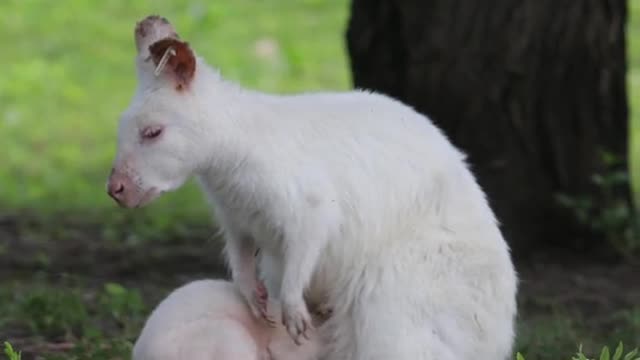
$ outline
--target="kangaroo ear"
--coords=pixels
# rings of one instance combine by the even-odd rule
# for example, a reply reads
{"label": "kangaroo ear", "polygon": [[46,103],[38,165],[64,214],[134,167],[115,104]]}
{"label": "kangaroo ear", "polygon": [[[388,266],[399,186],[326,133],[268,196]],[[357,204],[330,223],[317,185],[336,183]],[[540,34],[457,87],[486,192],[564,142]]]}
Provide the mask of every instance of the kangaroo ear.
{"label": "kangaroo ear", "polygon": [[180,38],[176,31],[169,21],[165,18],[157,15],[150,15],[137,22],[134,31],[134,39],[137,51],[142,58],[147,58],[149,54],[147,53],[149,45],[150,45],[159,40],[167,38],[171,38],[180,39]]}
{"label": "kangaroo ear", "polygon": [[156,67],[156,75],[161,76],[169,76],[175,82],[177,90],[182,90],[188,87],[193,79],[196,67],[196,60],[193,52],[187,43],[174,38],[165,38],[152,43],[148,49],[152,60]]}

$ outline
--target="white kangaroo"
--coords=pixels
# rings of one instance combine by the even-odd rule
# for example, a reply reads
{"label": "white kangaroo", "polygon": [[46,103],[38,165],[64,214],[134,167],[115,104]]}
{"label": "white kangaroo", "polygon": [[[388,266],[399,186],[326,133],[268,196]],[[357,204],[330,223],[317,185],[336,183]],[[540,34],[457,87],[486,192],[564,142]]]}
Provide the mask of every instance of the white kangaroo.
{"label": "white kangaroo", "polygon": [[[107,190],[122,207],[143,207],[164,192],[175,190],[195,174],[212,204],[217,222],[225,232],[226,254],[234,282],[249,304],[254,315],[272,322],[273,316],[259,290],[258,271],[271,295],[282,305],[282,321],[296,343],[303,343],[311,326],[306,301],[331,309],[334,314],[317,330],[322,342],[320,358],[330,360],[432,360],[463,359],[492,360],[506,359],[512,351],[516,306],[517,278],[508,248],[485,196],[466,164],[465,157],[429,119],[400,102],[380,94],[361,91],[276,95],[249,90],[226,80],[181,40],[168,20],[153,15],[138,24],[135,31],[138,86],[131,103],[119,121],[117,153]],[[262,259],[258,265],[254,255],[259,247]]]}
{"label": "white kangaroo", "polygon": [[[176,289],[160,302],[150,315],[134,345],[132,360],[316,360],[318,344],[314,339],[300,346],[296,345],[281,325],[270,326],[252,315],[243,297],[232,283],[222,280],[195,280]],[[277,312],[277,304],[273,307]]]}

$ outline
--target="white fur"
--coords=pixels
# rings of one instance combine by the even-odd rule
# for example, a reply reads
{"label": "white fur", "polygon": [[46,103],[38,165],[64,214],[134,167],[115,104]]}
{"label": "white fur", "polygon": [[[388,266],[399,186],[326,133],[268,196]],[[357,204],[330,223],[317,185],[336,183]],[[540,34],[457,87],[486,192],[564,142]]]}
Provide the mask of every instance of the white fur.
{"label": "white fur", "polygon": [[[456,359],[503,360],[510,356],[514,333],[517,281],[508,249],[485,197],[466,165],[465,158],[429,119],[401,103],[383,95],[360,91],[274,95],[248,90],[225,80],[201,58],[197,58],[196,75],[187,91],[177,92],[168,78],[153,78],[153,65],[138,58],[138,91],[120,123],[117,168],[125,168],[138,185],[141,193],[153,188],[160,192],[174,190],[195,174],[212,203],[217,220],[225,232],[229,264],[235,280],[245,296],[250,299],[254,266],[251,259],[257,246],[262,250],[260,269],[270,293],[281,301],[288,324],[298,325],[309,316],[302,298],[323,299],[333,310],[334,316],[319,329],[326,342],[322,359],[341,360],[441,360]],[[137,138],[140,127],[157,123],[166,127],[163,137],[153,144],[141,144]]]}
{"label": "white fur", "polygon": [[270,328],[252,316],[242,296],[232,284],[223,280],[197,280],[175,289],[154,309],[134,345],[132,360],[315,360],[317,353],[317,341],[311,341],[300,347],[296,346],[282,327]]}

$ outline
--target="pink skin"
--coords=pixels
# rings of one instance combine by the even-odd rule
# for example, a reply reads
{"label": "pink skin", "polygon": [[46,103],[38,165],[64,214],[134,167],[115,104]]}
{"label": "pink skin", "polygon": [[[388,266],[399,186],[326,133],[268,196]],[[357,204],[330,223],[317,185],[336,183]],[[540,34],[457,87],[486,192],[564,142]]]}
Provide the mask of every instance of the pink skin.
{"label": "pink skin", "polygon": [[[265,326],[263,322],[254,317],[252,318],[244,318],[250,321],[243,323],[254,334],[256,341],[267,338],[266,349],[262,354],[262,360],[296,360],[315,359],[319,350],[318,340],[310,330],[307,341],[303,343],[292,341],[287,329],[283,326],[275,323],[269,326]],[[280,309],[275,308],[275,312],[278,313]]]}
{"label": "pink skin", "polygon": [[267,289],[261,281],[256,281],[256,285],[253,293],[253,297],[258,309],[259,314],[253,314],[257,317],[265,321],[268,326],[272,327],[276,327],[276,322],[273,318],[273,316],[269,315],[269,311],[267,310],[267,306],[269,302],[269,294],[267,291]]}
{"label": "pink skin", "polygon": [[[294,340],[292,340],[286,327],[271,320],[268,320],[265,327],[265,322],[254,316],[253,317],[238,313],[236,314],[230,313],[230,316],[238,320],[239,323],[251,333],[255,341],[263,350],[261,351],[260,360],[298,360],[315,359],[319,350],[319,343],[313,330],[310,327],[304,337],[308,340],[304,343]],[[316,324],[321,324],[328,319],[331,314],[331,309],[323,305],[319,305],[312,316]],[[262,282],[257,281],[256,296],[263,304],[266,310],[269,294]],[[282,315],[280,307],[276,304],[270,304],[275,315]]]}
{"label": "pink skin", "polygon": [[[290,360],[313,359],[318,351],[318,346],[317,339],[310,333],[307,338],[308,341],[303,344],[292,340],[286,328],[279,324],[273,321],[265,326],[265,323],[254,317],[245,317],[245,322],[241,323],[244,327],[250,329],[250,332],[255,335],[255,339],[259,344],[262,339],[268,339],[265,346],[266,350],[262,352],[262,360]],[[260,282],[259,288],[263,289],[262,295],[266,303],[268,296],[266,290]],[[279,313],[279,308],[274,311]]]}
{"label": "pink skin", "polygon": [[255,291],[255,297],[259,306],[260,314],[261,317],[269,326],[274,327],[276,326],[276,322],[268,313],[267,307],[268,301],[268,293],[266,288],[263,282],[258,281]]}
{"label": "pink skin", "polygon": [[107,184],[107,192],[121,207],[128,208],[138,208],[147,205],[161,194],[154,187],[141,193],[130,176],[113,168]]}
{"label": "pink skin", "polygon": [[255,244],[253,238],[249,236],[237,234],[229,230],[226,235],[235,239],[226,244],[226,251],[228,255],[230,263],[238,264],[238,267],[232,267],[232,278],[238,289],[245,298],[253,315],[258,319],[262,319],[267,324],[272,327],[275,326],[275,321],[269,313],[268,305],[269,295],[265,286],[257,277],[256,250]]}

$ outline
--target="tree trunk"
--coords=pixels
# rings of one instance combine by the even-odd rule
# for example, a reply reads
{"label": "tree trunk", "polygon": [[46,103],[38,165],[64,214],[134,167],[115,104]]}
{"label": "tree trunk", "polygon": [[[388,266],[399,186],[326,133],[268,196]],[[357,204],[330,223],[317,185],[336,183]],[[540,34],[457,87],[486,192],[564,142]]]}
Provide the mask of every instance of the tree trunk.
{"label": "tree trunk", "polygon": [[[622,159],[618,165],[626,170],[628,126],[627,122],[625,30],[627,12],[624,0],[353,0],[347,34],[347,40],[354,85],[384,93],[401,100],[427,115],[446,133],[453,143],[469,155],[469,162],[499,219],[506,238],[515,252],[550,246],[592,245],[602,241],[601,234],[577,222],[572,212],[557,206],[556,195],[562,193],[576,196],[589,195],[601,202],[602,193],[590,180],[593,174],[605,171],[600,151],[604,150]],[[630,204],[629,186],[619,186],[615,191],[624,202]]]}

